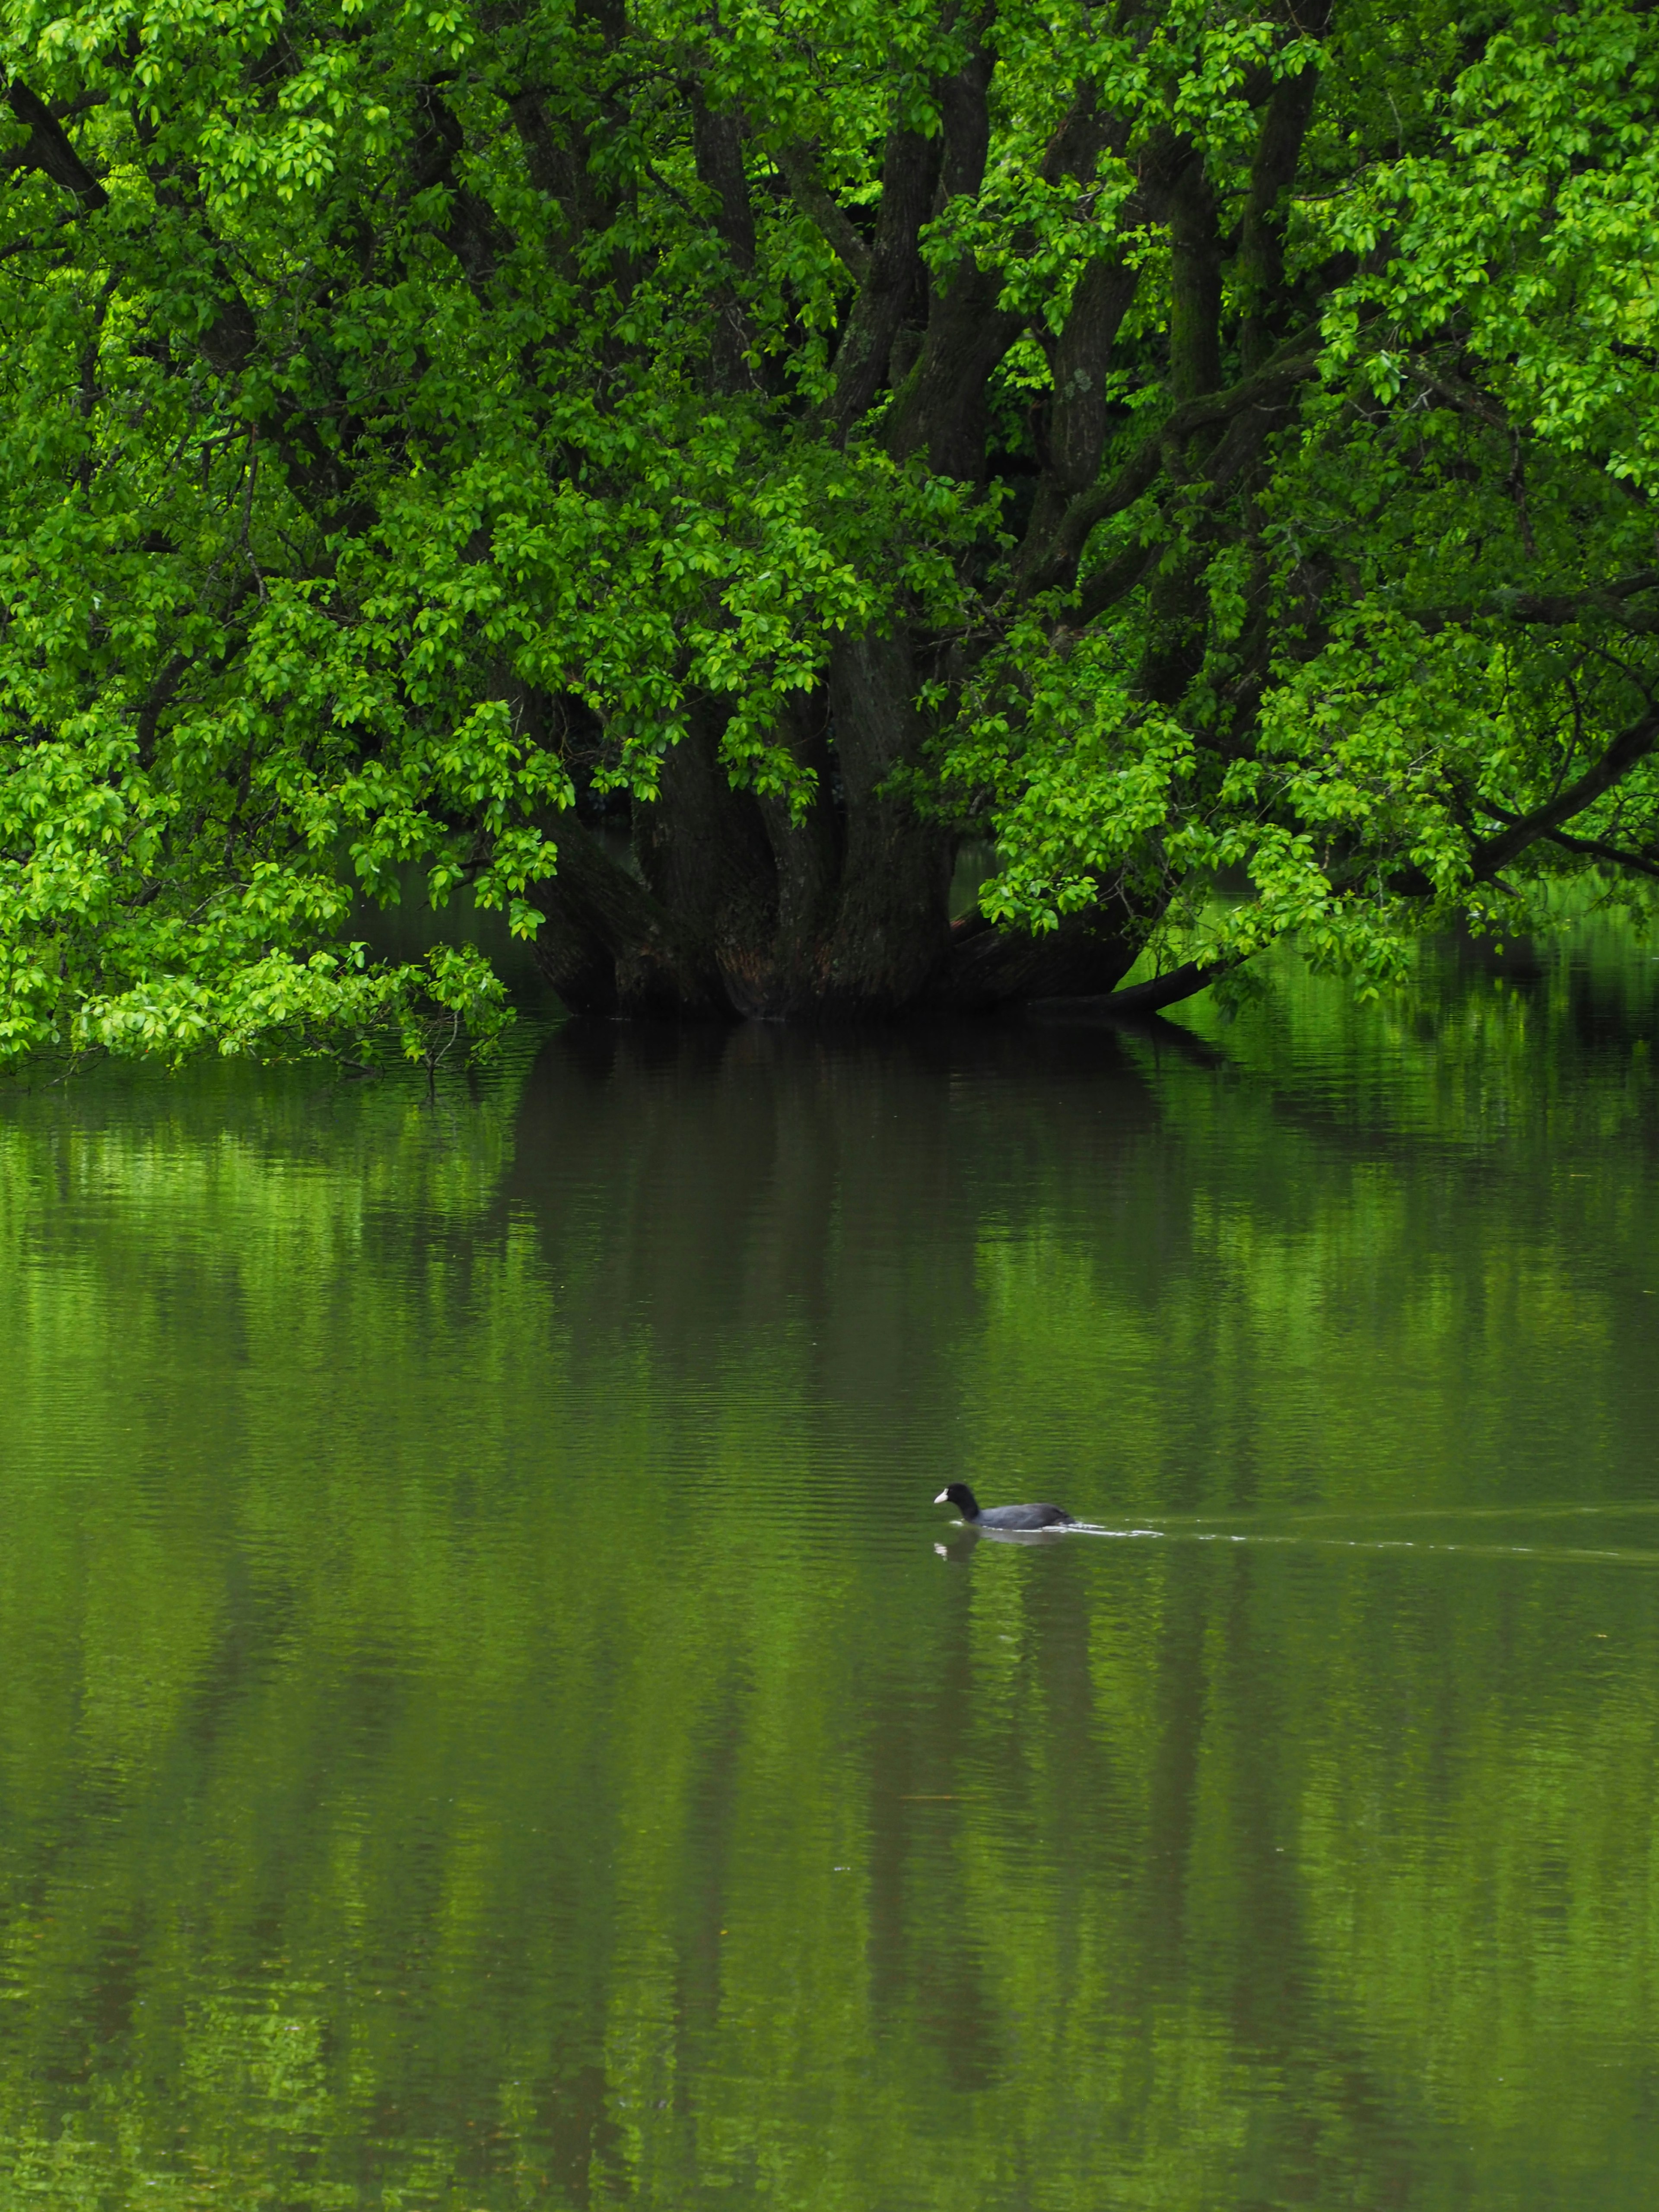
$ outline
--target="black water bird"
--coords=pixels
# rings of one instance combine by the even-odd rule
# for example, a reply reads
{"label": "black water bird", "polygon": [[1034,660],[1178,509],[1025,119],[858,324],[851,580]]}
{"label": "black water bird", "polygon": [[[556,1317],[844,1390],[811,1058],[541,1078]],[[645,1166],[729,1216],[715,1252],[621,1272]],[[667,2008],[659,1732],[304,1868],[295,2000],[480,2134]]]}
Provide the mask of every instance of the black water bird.
{"label": "black water bird", "polygon": [[1051,1504],[1034,1504],[981,1509],[971,1489],[964,1483],[954,1482],[937,1496],[933,1503],[956,1505],[968,1524],[989,1529],[1036,1530],[1078,1526],[1074,1516]]}

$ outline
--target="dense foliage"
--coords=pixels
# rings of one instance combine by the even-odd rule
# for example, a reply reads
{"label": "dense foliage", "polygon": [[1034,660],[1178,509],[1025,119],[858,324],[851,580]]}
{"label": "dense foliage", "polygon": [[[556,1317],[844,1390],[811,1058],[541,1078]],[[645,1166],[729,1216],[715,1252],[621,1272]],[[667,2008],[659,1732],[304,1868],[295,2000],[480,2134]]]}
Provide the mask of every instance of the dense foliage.
{"label": "dense foliage", "polygon": [[[1449,15],[1440,0],[1316,0],[1243,10],[1039,0],[682,8],[676,0],[393,6],[389,0],[162,0],[145,11],[13,0],[4,17],[9,185],[0,238],[1,1047],[277,1049],[396,1028],[416,1053],[505,1018],[500,985],[466,942],[401,963],[368,951],[362,902],[413,894],[501,909],[574,1007],[855,1012],[1113,989],[1149,947],[1163,977],[1125,1002],[1165,1004],[1287,932],[1373,988],[1425,919],[1523,927],[1556,872],[1595,866],[1636,889],[1659,872],[1654,489],[1659,465],[1655,27],[1618,0]],[[1000,871],[952,928],[948,884],[961,839],[991,836]]]}

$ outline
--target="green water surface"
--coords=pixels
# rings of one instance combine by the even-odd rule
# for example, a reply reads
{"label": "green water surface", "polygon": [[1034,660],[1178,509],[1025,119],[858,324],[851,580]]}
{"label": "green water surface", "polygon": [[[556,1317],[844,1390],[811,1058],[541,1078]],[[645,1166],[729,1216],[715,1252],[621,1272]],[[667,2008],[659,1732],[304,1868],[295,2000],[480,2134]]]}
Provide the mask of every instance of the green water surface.
{"label": "green water surface", "polygon": [[[823,2208],[823,2212],[1222,2212],[1261,2206],[1643,2209],[1659,2194],[1659,1122],[1654,946],[1605,926],[1538,963],[1439,952],[1407,1001],[1364,1011],[1290,966],[1233,1022],[1197,1006],[1160,1037],[1063,1024],[847,1038],[524,1027],[483,1084],[332,1085],[314,1071],[82,1077],[0,1101],[0,2202],[44,2208]],[[957,1477],[993,1502],[1052,1498],[1108,1532],[1031,1547],[978,1540],[930,1500]]]}

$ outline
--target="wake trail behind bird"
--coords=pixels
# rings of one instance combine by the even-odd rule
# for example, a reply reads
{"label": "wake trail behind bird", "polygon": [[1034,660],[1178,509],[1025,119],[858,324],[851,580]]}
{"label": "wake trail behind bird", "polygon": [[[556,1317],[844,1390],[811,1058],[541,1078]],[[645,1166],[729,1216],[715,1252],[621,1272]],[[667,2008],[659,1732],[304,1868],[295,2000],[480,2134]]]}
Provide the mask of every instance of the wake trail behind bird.
{"label": "wake trail behind bird", "polygon": [[1443,1541],[1407,1537],[1346,1537],[1267,1530],[1228,1531],[1187,1525],[1162,1528],[1114,1528],[1079,1522],[1064,1533],[1122,1540],[1153,1539],[1175,1543],[1218,1543],[1258,1547],[1300,1547],[1367,1552],[1410,1552],[1424,1554],[1454,1554],[1477,1558],[1530,1559],[1555,1564],[1610,1564],[1659,1567],[1659,1549]]}
{"label": "wake trail behind bird", "polygon": [[1336,1506],[1311,1509],[1263,1509],[1231,1513],[1221,1510],[1209,1514],[1160,1516],[1162,1530],[1212,1528],[1217,1523],[1239,1520],[1262,1521],[1294,1527],[1315,1522],[1376,1520],[1536,1520],[1573,1517],[1614,1518],[1659,1515],[1659,1500],[1651,1499],[1631,1502],[1547,1503],[1476,1506]]}

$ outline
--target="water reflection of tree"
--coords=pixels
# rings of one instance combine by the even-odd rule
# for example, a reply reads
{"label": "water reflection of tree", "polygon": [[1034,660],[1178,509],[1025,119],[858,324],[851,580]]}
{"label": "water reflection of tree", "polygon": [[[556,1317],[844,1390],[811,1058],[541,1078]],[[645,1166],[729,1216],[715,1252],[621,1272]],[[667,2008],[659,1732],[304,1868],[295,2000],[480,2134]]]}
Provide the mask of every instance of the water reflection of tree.
{"label": "water reflection of tree", "polygon": [[3,1130],[8,1540],[0,1547],[0,2133],[45,2202],[1502,2204],[1582,2184],[1599,2206],[1644,2203],[1658,1678],[1647,1570],[1318,1548],[1080,1542],[938,1562],[913,1498],[944,1462],[1097,1508],[1479,1504],[1565,1389],[1582,1495],[1613,1495],[1645,1462],[1651,1329],[1611,1268],[1650,1266],[1628,1054],[1575,1075],[1570,1024],[1528,1093],[1505,1061],[1511,1138],[1458,1137],[1500,1016],[1466,983],[1462,1092],[1423,1073],[1446,1051],[1395,1035],[1435,1125],[1343,1110],[1325,1073],[1256,1054],[1248,1015],[1217,1070],[1133,1042],[1016,1032],[908,1041],[565,1035],[509,1088],[440,1121],[392,1094],[16,1108]]}

